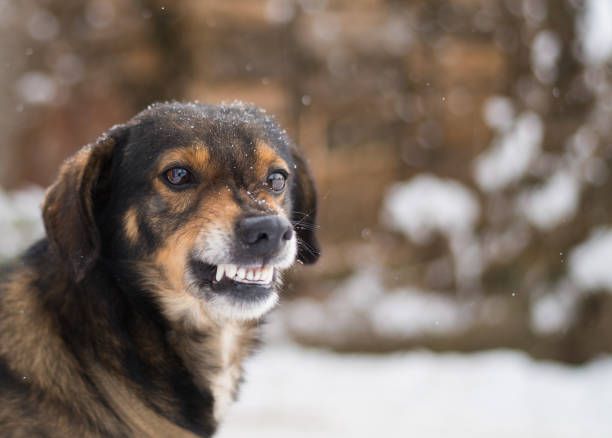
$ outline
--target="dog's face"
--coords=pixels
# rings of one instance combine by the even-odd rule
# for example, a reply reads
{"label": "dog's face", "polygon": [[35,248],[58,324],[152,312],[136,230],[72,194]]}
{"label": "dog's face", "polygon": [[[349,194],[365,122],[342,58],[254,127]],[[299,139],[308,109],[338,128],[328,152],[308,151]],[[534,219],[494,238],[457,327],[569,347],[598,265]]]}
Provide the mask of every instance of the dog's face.
{"label": "dog's face", "polygon": [[298,150],[270,118],[254,107],[238,104],[219,106],[184,104],[165,104],[151,107],[126,124],[114,128],[94,145],[83,149],[65,165],[56,184],[49,190],[44,207],[45,223],[49,237],[63,259],[72,263],[75,277],[81,280],[99,259],[132,272],[143,288],[154,295],[171,318],[182,318],[203,312],[212,317],[245,320],[257,318],[272,308],[277,300],[281,272],[298,260],[311,264],[318,256],[318,245],[314,232],[316,205],[315,189],[307,167]]}

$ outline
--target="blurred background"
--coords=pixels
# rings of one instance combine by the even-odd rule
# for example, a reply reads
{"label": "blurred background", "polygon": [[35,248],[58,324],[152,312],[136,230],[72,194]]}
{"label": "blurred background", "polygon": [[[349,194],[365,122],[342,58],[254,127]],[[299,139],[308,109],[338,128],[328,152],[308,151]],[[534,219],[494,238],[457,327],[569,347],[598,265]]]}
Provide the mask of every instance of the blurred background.
{"label": "blurred background", "polygon": [[285,296],[268,327],[269,344],[253,362],[242,399],[221,432],[221,436],[370,436],[384,429],[389,436],[460,436],[464,436],[612,437],[612,423],[606,411],[612,404],[612,120],[612,0],[133,0],[0,0],[0,260],[8,261],[43,233],[38,206],[61,161],[114,124],[122,122],[154,101],[191,100],[213,103],[236,100],[254,102],[275,116],[307,154],[320,191],[319,230],[324,255],[315,267],[297,267],[288,278]]}

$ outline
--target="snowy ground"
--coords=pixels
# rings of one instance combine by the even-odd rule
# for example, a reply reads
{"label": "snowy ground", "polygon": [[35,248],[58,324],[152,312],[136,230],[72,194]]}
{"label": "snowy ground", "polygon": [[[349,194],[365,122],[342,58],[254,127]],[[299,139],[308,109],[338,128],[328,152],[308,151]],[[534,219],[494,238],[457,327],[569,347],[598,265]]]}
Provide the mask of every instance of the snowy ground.
{"label": "snowy ground", "polygon": [[572,367],[533,360],[520,352],[498,351],[474,354],[439,354],[428,352],[414,352],[384,356],[342,355],[287,345],[267,346],[247,364],[247,381],[243,387],[240,401],[232,407],[218,434],[218,438],[309,438],[412,437],[417,438],[442,437],[463,438],[612,438],[612,357],[603,358],[581,367]]}

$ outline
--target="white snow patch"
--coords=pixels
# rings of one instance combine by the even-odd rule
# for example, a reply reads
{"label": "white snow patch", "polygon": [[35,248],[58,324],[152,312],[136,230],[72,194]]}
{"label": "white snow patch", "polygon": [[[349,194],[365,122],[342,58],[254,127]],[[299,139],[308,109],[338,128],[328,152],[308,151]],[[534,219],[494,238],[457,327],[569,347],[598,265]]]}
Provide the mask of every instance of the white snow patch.
{"label": "white snow patch", "polygon": [[33,39],[46,42],[56,37],[60,30],[60,26],[56,17],[51,12],[41,9],[36,11],[35,11],[28,21],[27,26],[28,32]]}
{"label": "white snow patch", "polygon": [[64,53],[56,58],[53,63],[53,67],[58,76],[60,82],[70,85],[77,83],[83,78],[85,71],[85,66],[79,57],[69,53]]}
{"label": "white snow patch", "polygon": [[514,120],[514,106],[510,98],[502,96],[492,96],[486,100],[483,109],[483,113],[484,119],[488,126],[499,131],[503,131],[512,127]]}
{"label": "white snow patch", "polygon": [[295,4],[293,0],[267,0],[265,7],[265,16],[268,21],[274,24],[285,24],[290,22],[294,17],[296,13],[296,8]]}
{"label": "white snow patch", "polygon": [[480,207],[476,196],[468,189],[458,182],[450,179],[444,179],[428,174],[421,174],[406,183],[399,183],[391,186],[385,197],[383,213],[383,222],[392,228],[404,233],[412,240],[419,243],[425,242],[431,237],[432,233],[437,231],[449,237],[471,231],[480,215]]}
{"label": "white snow patch", "polygon": [[526,19],[532,26],[536,26],[543,21],[547,17],[548,13],[546,2],[542,0],[523,0],[521,8],[523,15]]}
{"label": "white snow patch", "polygon": [[599,138],[596,132],[592,128],[587,125],[580,127],[569,139],[566,143],[565,147],[566,153],[570,159],[570,164],[579,164],[583,163],[594,155],[599,145]]}
{"label": "white snow patch", "polygon": [[574,135],[566,142],[565,149],[565,153],[568,169],[582,181],[590,184],[599,185],[603,184],[606,180],[609,172],[606,164],[601,158],[597,156],[597,150],[600,143],[600,139],[594,128],[588,125],[584,125],[578,129]]}
{"label": "white snow patch", "polygon": [[518,208],[533,225],[543,230],[548,230],[553,228],[562,222],[571,219],[576,213],[580,197],[580,183],[568,172],[563,170],[559,170],[549,178],[544,185],[536,189],[528,190],[521,194],[518,200]]}
{"label": "white snow patch", "polygon": [[316,302],[307,298],[301,299],[285,305],[284,314],[285,323],[291,331],[310,337],[333,340],[369,331],[382,337],[408,338],[431,335],[455,334],[468,326],[472,318],[472,314],[468,307],[459,303],[456,299],[438,292],[419,290],[415,288],[407,288],[385,291],[379,274],[375,270],[362,269],[339,286],[325,302]]}
{"label": "white snow patch", "polygon": [[425,292],[412,288],[395,291],[386,295],[376,303],[371,312],[370,319],[375,332],[384,337],[414,337],[422,335],[457,333],[469,325],[469,312],[457,303],[456,299],[436,292]]}
{"label": "white snow patch", "polygon": [[562,48],[560,39],[557,34],[549,30],[543,30],[538,33],[534,39],[531,50],[531,62],[533,71],[537,79],[544,84],[551,84],[556,80],[557,74],[557,64]]}
{"label": "white snow patch", "polygon": [[540,118],[535,112],[524,112],[517,119],[511,128],[494,139],[493,146],[475,159],[475,178],[480,187],[487,192],[497,191],[504,188],[508,185],[521,179],[527,171],[534,158],[538,156],[543,135],[544,128]]}
{"label": "white snow patch", "polygon": [[426,243],[436,231],[448,238],[455,264],[455,277],[460,288],[473,288],[483,269],[483,265],[479,243],[473,231],[480,214],[480,205],[474,193],[455,180],[441,178],[428,174],[420,174],[405,183],[399,183],[390,187],[385,198],[382,217],[382,222],[391,228],[402,232],[415,243]]}
{"label": "white snow patch", "polygon": [[40,206],[44,196],[44,192],[41,188],[35,187],[31,187],[26,189],[6,193],[0,187],[0,260],[14,257],[26,248],[35,240],[43,236],[44,232],[40,210]]}
{"label": "white snow patch", "polygon": [[545,438],[602,438],[612,436],[612,423],[608,412],[612,403],[612,358],[606,357],[584,366],[576,367],[536,361],[519,352],[500,351],[472,354],[438,354],[427,352],[412,352],[382,356],[366,355],[340,355],[288,345],[267,347],[246,364],[246,380],[238,402],[232,406],[218,433],[219,438],[275,438],[402,437],[437,438],[441,437],[468,438]]}
{"label": "white snow patch", "polygon": [[32,71],[26,73],[19,78],[15,85],[18,93],[23,100],[29,103],[36,104],[48,104],[55,98],[58,92],[58,87],[54,78],[48,74],[38,71]]}
{"label": "white snow patch", "polygon": [[612,57],[612,27],[610,24],[612,21],[612,2],[609,0],[587,0],[584,9],[584,13],[581,20],[578,21],[578,30],[581,35],[582,43],[585,55],[587,61],[596,64],[603,63]]}
{"label": "white snow patch", "polygon": [[612,271],[611,267],[612,257],[612,228],[605,228],[601,227],[594,230],[586,241],[574,248],[570,254],[569,261],[569,272],[572,279],[583,289],[589,290],[602,288],[612,292]]}
{"label": "white snow patch", "polygon": [[398,56],[405,54],[414,41],[415,37],[410,25],[407,24],[406,17],[391,15],[387,20],[380,31],[381,42],[383,47],[392,54]]}
{"label": "white snow patch", "polygon": [[116,16],[116,12],[114,3],[102,0],[94,0],[87,3],[85,10],[85,18],[88,24],[95,29],[104,29],[111,25]]}
{"label": "white snow patch", "polygon": [[368,321],[371,310],[382,297],[384,293],[379,274],[371,269],[362,269],[356,274],[350,277],[336,289],[326,301],[320,302],[305,298],[284,304],[283,309],[284,324],[293,332],[308,336],[321,337],[331,340],[341,340],[350,335],[369,329]]}
{"label": "white snow patch", "polygon": [[530,326],[536,333],[544,335],[562,333],[569,328],[573,320],[575,313],[576,303],[580,295],[574,284],[566,279],[560,282],[554,289],[533,300],[530,307]]}

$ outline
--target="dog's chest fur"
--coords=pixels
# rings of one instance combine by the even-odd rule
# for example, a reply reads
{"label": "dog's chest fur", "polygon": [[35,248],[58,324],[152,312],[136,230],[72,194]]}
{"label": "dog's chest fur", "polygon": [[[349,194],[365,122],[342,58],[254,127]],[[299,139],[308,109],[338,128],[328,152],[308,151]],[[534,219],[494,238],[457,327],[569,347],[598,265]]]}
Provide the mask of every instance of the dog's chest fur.
{"label": "dog's chest fur", "polygon": [[219,325],[211,323],[206,326],[206,331],[195,331],[175,330],[170,333],[171,342],[177,346],[177,351],[194,377],[196,385],[202,388],[210,388],[214,399],[214,417],[216,421],[220,421],[236,396],[243,372],[241,363],[250,353],[256,337],[256,328],[253,324],[235,323],[227,323]]}
{"label": "dog's chest fur", "polygon": [[235,397],[238,383],[242,375],[242,367],[241,369],[242,358],[247,352],[240,352],[240,344],[241,330],[232,324],[222,328],[219,337],[218,344],[219,358],[218,356],[219,366],[216,372],[211,373],[210,380],[210,384],[215,402],[214,403],[214,414],[216,421],[220,420]]}

